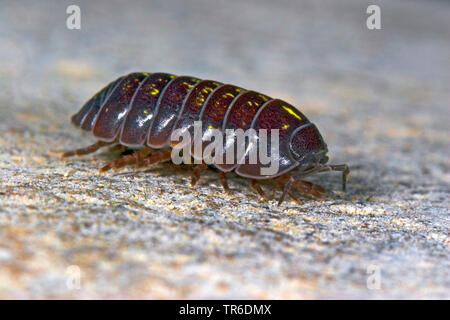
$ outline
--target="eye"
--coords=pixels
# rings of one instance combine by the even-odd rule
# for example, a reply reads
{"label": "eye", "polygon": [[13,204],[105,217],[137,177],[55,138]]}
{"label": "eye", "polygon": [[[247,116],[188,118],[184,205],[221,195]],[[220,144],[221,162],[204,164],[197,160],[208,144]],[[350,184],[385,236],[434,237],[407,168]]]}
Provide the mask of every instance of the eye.
{"label": "eye", "polygon": [[320,163],[324,164],[328,162],[329,158],[328,156],[324,154],[321,159],[320,162]]}

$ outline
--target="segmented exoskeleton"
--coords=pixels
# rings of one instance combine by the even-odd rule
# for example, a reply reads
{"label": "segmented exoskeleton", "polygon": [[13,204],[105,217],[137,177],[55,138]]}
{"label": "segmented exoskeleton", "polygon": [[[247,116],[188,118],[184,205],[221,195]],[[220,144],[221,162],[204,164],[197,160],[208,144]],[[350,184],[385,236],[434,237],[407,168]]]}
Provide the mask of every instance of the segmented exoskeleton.
{"label": "segmented exoskeleton", "polygon": [[[287,102],[277,99],[273,99],[261,93],[246,90],[239,87],[210,80],[202,80],[188,76],[177,76],[165,73],[144,73],[138,72],[123,76],[112,82],[92,97],[71,119],[74,125],[91,132],[98,142],[88,147],[64,153],[64,157],[91,153],[103,146],[115,144],[138,150],[103,167],[101,171],[121,167],[128,164],[148,165],[171,159],[171,149],[177,145],[171,140],[171,134],[175,130],[193,131],[195,121],[201,121],[203,136],[211,127],[224,132],[228,129],[266,129],[269,136],[278,129],[279,138],[278,169],[275,173],[267,175],[261,173],[262,163],[248,163],[249,146],[243,158],[231,163],[215,163],[220,175],[224,189],[228,190],[226,173],[232,171],[241,176],[250,178],[255,189],[264,197],[264,192],[258,183],[259,179],[277,179],[277,183],[282,187],[283,193],[278,203],[281,204],[287,194],[294,198],[290,188],[319,197],[324,195],[325,190],[301,179],[312,174],[327,171],[343,171],[343,190],[349,170],[347,165],[327,165],[327,147],[316,126],[312,123],[299,111]],[[193,186],[198,180],[200,175],[208,166],[204,163],[195,165],[192,181]],[[202,155],[192,148],[191,156],[201,159]],[[235,145],[236,140],[226,141]],[[224,149],[224,158],[228,149]]]}

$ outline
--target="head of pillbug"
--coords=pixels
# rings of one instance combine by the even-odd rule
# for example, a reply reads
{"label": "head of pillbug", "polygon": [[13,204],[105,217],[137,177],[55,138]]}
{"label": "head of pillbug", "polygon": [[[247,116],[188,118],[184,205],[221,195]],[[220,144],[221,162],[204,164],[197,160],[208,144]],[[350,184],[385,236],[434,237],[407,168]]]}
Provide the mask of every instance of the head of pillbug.
{"label": "head of pillbug", "polygon": [[299,162],[301,167],[310,164],[313,166],[326,164],[328,160],[327,152],[328,152],[327,146],[324,141],[320,133],[315,125],[311,123],[306,124],[301,126],[292,133],[289,144],[289,148],[294,159]]}

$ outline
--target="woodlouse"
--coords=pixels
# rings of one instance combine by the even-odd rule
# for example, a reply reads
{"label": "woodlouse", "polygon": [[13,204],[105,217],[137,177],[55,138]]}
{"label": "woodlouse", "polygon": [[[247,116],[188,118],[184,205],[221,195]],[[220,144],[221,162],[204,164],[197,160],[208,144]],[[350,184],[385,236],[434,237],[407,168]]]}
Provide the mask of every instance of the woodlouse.
{"label": "woodlouse", "polygon": [[[138,150],[102,167],[101,171],[122,167],[129,164],[149,165],[170,159],[172,145],[169,137],[174,129],[192,130],[194,121],[199,120],[203,123],[202,134],[209,128],[216,128],[223,132],[227,129],[256,129],[279,130],[279,168],[275,174],[265,175],[260,174],[261,164],[236,163],[232,164],[216,164],[224,190],[229,191],[226,176],[227,172],[233,171],[239,175],[250,178],[253,186],[260,195],[265,198],[264,192],[258,183],[258,179],[274,179],[284,192],[277,203],[281,204],[287,194],[297,200],[292,190],[319,197],[324,196],[325,192],[323,188],[301,179],[312,174],[327,171],[341,171],[343,175],[343,186],[344,192],[349,171],[347,164],[327,165],[327,147],[316,126],[312,123],[299,111],[287,102],[269,97],[258,92],[245,90],[239,87],[210,80],[202,80],[188,76],[177,76],[165,73],[152,73],[136,72],[121,77],[110,83],[91,98],[71,119],[74,125],[91,132],[98,141],[91,146],[63,153],[63,157],[92,153],[106,145],[117,145]],[[194,186],[201,174],[208,166],[204,163],[195,165],[191,182]]]}

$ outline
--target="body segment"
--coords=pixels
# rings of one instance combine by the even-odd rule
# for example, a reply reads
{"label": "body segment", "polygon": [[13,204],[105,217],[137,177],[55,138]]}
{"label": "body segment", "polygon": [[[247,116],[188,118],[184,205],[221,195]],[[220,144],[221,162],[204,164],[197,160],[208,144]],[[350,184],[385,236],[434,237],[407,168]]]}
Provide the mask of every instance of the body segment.
{"label": "body segment", "polygon": [[203,107],[199,116],[199,120],[202,124],[201,137],[202,144],[201,148],[192,148],[191,151],[193,158],[202,159],[203,152],[211,139],[210,133],[210,129],[217,129],[223,133],[222,126],[225,115],[232,102],[243,89],[240,88],[233,85],[226,84],[216,88],[205,102]]}
{"label": "body segment", "polygon": [[[223,127],[225,134],[227,130],[239,130],[245,131],[251,128],[252,122],[259,109],[263,106],[265,102],[267,102],[272,99],[255,91],[244,91],[236,97],[228,109],[223,121],[222,127]],[[235,169],[245,156],[245,154],[239,154],[239,150],[237,147],[240,142],[237,139],[236,135],[228,136],[224,139],[224,152],[222,156],[222,164],[216,164],[220,169],[226,172]],[[235,159],[234,163],[228,165],[227,157]]]}
{"label": "body segment", "polygon": [[[192,137],[194,133],[193,129],[194,127],[194,122],[199,120],[201,112],[206,101],[216,88],[222,84],[218,82],[210,80],[203,80],[194,86],[188,95],[183,103],[182,108],[173,129],[178,129],[182,133],[188,131]],[[176,146],[176,141],[172,141],[172,146]]]}
{"label": "body segment", "polygon": [[140,86],[136,91],[133,99],[130,104],[130,110],[126,118],[122,128],[119,142],[124,145],[131,147],[139,147],[145,145],[147,138],[149,129],[156,110],[158,100],[161,95],[161,93],[166,86],[175,76],[167,73],[153,73],[143,80]]}
{"label": "body segment", "polygon": [[[262,129],[267,130],[267,149],[270,150],[271,146],[271,135],[277,130],[279,141],[278,159],[279,167],[277,173],[272,176],[278,176],[296,167],[300,164],[293,156],[290,151],[289,143],[293,130],[310,121],[291,105],[279,99],[275,99],[267,102],[260,108],[253,119],[251,126],[255,131]],[[261,163],[252,164],[247,161],[237,167],[236,173],[243,176],[259,179],[265,178],[261,173]],[[258,148],[260,144],[253,144],[247,151],[245,156],[247,160],[254,148]]]}
{"label": "body segment", "polygon": [[124,77],[120,77],[109,84],[92,97],[90,100],[88,100],[78,113],[73,116],[71,120],[74,125],[79,127],[84,130],[91,131],[94,125],[97,116],[103,103],[107,100],[111,93],[120,83]]}
{"label": "body segment", "polygon": [[120,83],[113,91],[102,105],[93,128],[93,135],[100,140],[108,142],[113,141],[116,139],[127,114],[129,110],[130,103],[135,92],[142,80],[143,80],[150,74],[146,73],[133,73],[124,78]]}
{"label": "body segment", "polygon": [[162,148],[168,146],[171,133],[174,125],[182,108],[182,104],[185,98],[195,84],[201,81],[196,78],[185,76],[181,76],[175,78],[167,84],[159,98],[155,112],[154,118],[150,127],[147,143],[151,148]]}

